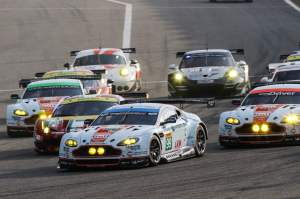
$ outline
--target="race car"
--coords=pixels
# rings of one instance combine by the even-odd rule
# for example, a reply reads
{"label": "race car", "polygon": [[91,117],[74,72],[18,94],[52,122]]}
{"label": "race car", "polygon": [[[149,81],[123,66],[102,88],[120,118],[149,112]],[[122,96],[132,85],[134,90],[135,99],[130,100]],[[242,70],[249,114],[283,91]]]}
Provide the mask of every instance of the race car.
{"label": "race car", "polygon": [[58,152],[60,141],[62,136],[66,133],[82,130],[85,127],[84,122],[87,120],[95,120],[99,116],[101,112],[110,107],[118,104],[125,99],[120,96],[114,95],[84,95],[82,96],[77,96],[66,98],[61,102],[57,105],[50,117],[45,114],[44,115],[40,114],[40,116],[35,125],[34,134],[35,142],[34,140],[35,147],[35,151],[39,153]]}
{"label": "race car", "polygon": [[35,78],[31,79],[23,79],[19,81],[19,84],[20,88],[26,88],[27,85],[32,82],[41,80],[50,79],[77,79],[81,81],[86,94],[111,94],[112,92],[112,86],[108,83],[110,82],[106,79],[105,75],[96,75],[91,71],[86,69],[76,68],[70,68],[72,69],[62,70],[55,70],[47,72],[40,72],[35,74]]}
{"label": "race car", "polygon": [[169,66],[168,77],[168,89],[171,96],[176,97],[193,97],[198,96],[205,97],[214,96],[219,97],[228,96],[245,95],[250,87],[249,74],[248,76],[249,70],[248,65],[243,61],[236,62],[231,53],[243,55],[245,50],[239,49],[232,50],[212,49],[207,50],[199,50],[187,52],[178,52],[176,57],[182,57],[179,67],[173,64]]}
{"label": "race car", "polygon": [[203,121],[197,115],[183,111],[172,105],[168,105],[156,103],[135,103],[133,104],[117,105],[106,110],[92,123],[90,127],[82,131],[69,133],[64,135],[61,141],[59,152],[58,168],[63,169],[70,169],[78,167],[103,167],[118,166],[133,167],[154,166],[163,161],[168,162],[194,156],[201,156],[205,153],[206,147],[207,129]]}
{"label": "race car", "polygon": [[[250,91],[250,92],[244,99],[239,107],[232,111],[223,112],[220,116],[219,125],[219,141],[220,145],[224,146],[256,144],[271,144],[294,143],[300,141],[300,84],[277,84],[259,87],[258,87]],[[239,100],[233,100],[233,104],[237,105],[241,103]]]}
{"label": "race car", "polygon": [[283,62],[279,63],[270,63],[267,68],[270,74],[271,72],[271,74],[279,67],[287,66],[295,64],[300,64],[300,51],[294,51],[294,52],[288,55],[280,55],[280,60]]}
{"label": "race car", "polygon": [[72,51],[70,56],[75,56],[74,63],[70,66],[67,62],[64,67],[78,67],[87,69],[92,71],[97,74],[101,74],[105,73],[108,79],[112,80],[113,82],[114,93],[119,93],[136,91],[141,89],[141,70],[140,65],[137,60],[133,60],[129,61],[125,55],[125,53],[135,53],[135,48],[118,49],[116,48],[99,48],[95,49],[91,49],[79,51]]}
{"label": "race car", "polygon": [[17,100],[16,104],[11,104],[7,106],[6,116],[6,120],[7,132],[8,136],[13,136],[18,134],[31,135],[33,134],[34,128],[35,123],[39,116],[40,111],[44,111],[46,114],[50,114],[57,103],[64,97],[68,96],[83,95],[84,91],[82,84],[79,80],[67,79],[50,79],[48,80],[43,80],[30,83],[24,91],[21,97],[16,94],[11,95],[11,100]]}

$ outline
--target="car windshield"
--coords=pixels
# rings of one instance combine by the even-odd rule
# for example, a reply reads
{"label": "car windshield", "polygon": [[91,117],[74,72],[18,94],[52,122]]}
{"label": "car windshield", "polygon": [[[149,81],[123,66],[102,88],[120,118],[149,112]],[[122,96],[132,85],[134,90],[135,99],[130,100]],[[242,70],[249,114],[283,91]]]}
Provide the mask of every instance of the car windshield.
{"label": "car windshield", "polygon": [[47,87],[48,88],[42,87],[34,87],[36,88],[32,88],[26,89],[26,90],[23,96],[23,99],[34,98],[47,97],[70,96],[81,95],[83,94],[81,88],[79,87],[55,87],[51,88]]}
{"label": "car windshield", "polygon": [[99,81],[97,80],[83,80],[81,81],[82,83],[84,88],[98,88],[99,86]]}
{"label": "car windshield", "polygon": [[117,104],[118,103],[113,102],[93,101],[86,101],[84,102],[78,102],[66,104],[60,104],[56,109],[53,114],[53,117],[76,116],[95,115],[100,115],[104,110]]}
{"label": "car windshield", "polygon": [[97,54],[95,55],[90,55],[78,58],[75,61],[74,66],[81,66],[96,65],[100,65],[117,64],[126,64],[125,58],[119,55],[113,55],[101,54]]}
{"label": "car windshield", "polygon": [[201,53],[197,54],[185,55],[182,60],[180,64],[180,68],[186,68],[201,67],[220,66],[235,66],[234,61],[230,53]]}
{"label": "car windshield", "polygon": [[281,81],[285,81],[300,80],[300,70],[294,70],[290,71],[285,71],[277,72],[274,77],[273,81],[276,82]]}
{"label": "car windshield", "polygon": [[265,92],[267,93],[262,93],[252,94],[248,95],[246,99],[243,101],[242,106],[252,105],[267,104],[300,104],[300,92]]}
{"label": "car windshield", "polygon": [[156,121],[157,121],[158,113],[154,112],[109,112],[111,113],[106,113],[102,114],[94,121],[92,125],[94,126],[103,125],[116,125],[120,124],[135,125],[155,125]]}

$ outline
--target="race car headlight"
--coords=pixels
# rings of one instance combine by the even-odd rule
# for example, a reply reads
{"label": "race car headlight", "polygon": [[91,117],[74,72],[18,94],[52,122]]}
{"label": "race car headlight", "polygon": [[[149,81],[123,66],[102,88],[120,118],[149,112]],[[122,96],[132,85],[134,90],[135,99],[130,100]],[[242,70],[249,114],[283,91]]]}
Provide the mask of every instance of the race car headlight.
{"label": "race car headlight", "polygon": [[174,74],[174,77],[175,81],[180,82],[182,81],[184,77],[182,73],[178,72]]}
{"label": "race car headlight", "polygon": [[122,77],[128,76],[129,72],[130,71],[126,68],[121,68],[119,72],[120,76],[124,76]]}
{"label": "race car headlight", "polygon": [[236,79],[234,78],[238,77],[239,74],[237,73],[239,72],[234,69],[230,69],[228,72],[228,79],[231,80]]}
{"label": "race car headlight", "polygon": [[252,126],[252,130],[255,134],[256,133],[260,132],[265,133],[269,132],[270,128],[269,124],[265,123],[261,124],[253,124]]}
{"label": "race car headlight", "polygon": [[289,114],[283,117],[283,118],[281,122],[282,123],[284,123],[294,125],[299,125],[300,123],[300,115],[291,113],[292,114]]}
{"label": "race car headlight", "polygon": [[51,114],[47,114],[45,110],[41,110],[39,113],[39,119],[41,120],[45,120],[49,118],[51,118]]}
{"label": "race car headlight", "polygon": [[128,138],[118,143],[118,146],[127,146],[136,144],[139,140],[138,138]]}
{"label": "race car headlight", "polygon": [[43,131],[45,134],[49,134],[50,132],[50,128],[49,127],[45,127],[43,130]]}
{"label": "race car headlight", "polygon": [[226,119],[226,121],[227,123],[232,125],[236,125],[240,124],[240,120],[236,118],[230,117]]}
{"label": "race car headlight", "polygon": [[77,145],[77,141],[73,139],[68,139],[65,141],[65,145],[69,147],[76,147]]}
{"label": "race car headlight", "polygon": [[20,109],[16,109],[14,112],[15,115],[18,116],[26,116],[29,114],[24,110]]}

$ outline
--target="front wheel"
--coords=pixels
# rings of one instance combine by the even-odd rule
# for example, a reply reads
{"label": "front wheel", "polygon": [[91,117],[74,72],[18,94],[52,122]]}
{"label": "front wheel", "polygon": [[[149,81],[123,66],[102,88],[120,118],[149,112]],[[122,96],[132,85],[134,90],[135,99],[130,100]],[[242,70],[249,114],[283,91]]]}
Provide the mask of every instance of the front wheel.
{"label": "front wheel", "polygon": [[196,143],[194,148],[195,150],[196,156],[201,157],[199,156],[203,156],[206,150],[206,138],[207,140],[205,132],[202,126],[199,126],[196,132]]}
{"label": "front wheel", "polygon": [[150,154],[149,156],[150,166],[154,166],[158,165],[161,159],[161,144],[159,140],[156,136],[154,136],[151,138],[150,145]]}

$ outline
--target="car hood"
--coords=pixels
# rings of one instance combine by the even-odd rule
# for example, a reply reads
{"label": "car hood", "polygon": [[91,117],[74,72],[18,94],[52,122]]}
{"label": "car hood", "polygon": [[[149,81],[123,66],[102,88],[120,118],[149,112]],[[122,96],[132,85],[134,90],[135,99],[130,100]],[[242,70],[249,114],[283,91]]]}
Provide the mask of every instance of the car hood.
{"label": "car hood", "polygon": [[79,66],[79,67],[89,70],[108,70],[116,68],[126,67],[128,65],[124,64],[108,64],[104,65],[95,65]]}
{"label": "car hood", "polygon": [[38,114],[39,111],[41,110],[45,110],[47,114],[48,113],[52,113],[53,110],[58,103],[63,97],[44,97],[40,98],[36,98],[24,99],[18,100],[18,103],[15,104],[15,107],[23,109],[27,111],[29,115]]}
{"label": "car hood", "polygon": [[229,113],[230,116],[234,117],[239,119],[241,123],[264,122],[275,122],[280,123],[284,116],[290,113],[300,113],[300,106],[298,105],[275,104],[267,104],[265,105],[258,105],[242,106]]}
{"label": "car hood", "polygon": [[105,125],[103,126],[93,126],[79,132],[76,132],[69,134],[69,136],[79,141],[83,144],[89,144],[93,145],[102,144],[117,144],[124,139],[128,138],[129,137],[139,137],[153,129],[153,126],[149,125]]}
{"label": "car hood", "polygon": [[225,74],[228,70],[229,68],[233,68],[232,67],[226,66],[218,66],[216,67],[202,67],[186,68],[182,68],[181,70],[185,75],[188,79],[192,80],[211,79],[218,79],[223,78]]}

